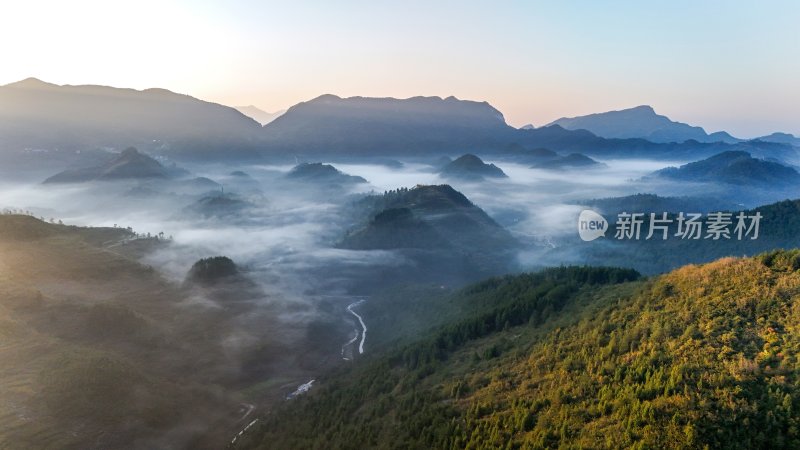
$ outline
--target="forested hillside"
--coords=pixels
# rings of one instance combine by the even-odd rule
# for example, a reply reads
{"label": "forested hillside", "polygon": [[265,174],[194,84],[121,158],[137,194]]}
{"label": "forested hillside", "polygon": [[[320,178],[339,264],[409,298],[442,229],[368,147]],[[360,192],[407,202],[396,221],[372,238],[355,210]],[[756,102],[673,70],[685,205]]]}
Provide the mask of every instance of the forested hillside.
{"label": "forested hillside", "polygon": [[[242,389],[271,378],[284,355],[292,354],[273,337],[284,332],[277,326],[274,312],[268,308],[254,313],[252,302],[264,294],[254,293],[254,285],[242,282],[243,275],[237,272],[220,282],[215,276],[229,274],[217,264],[206,267],[220,258],[199,261],[183,287],[164,278],[151,267],[134,261],[144,248],[170,245],[159,239],[137,239],[131,231],[120,228],[90,228],[50,224],[26,215],[0,215],[0,430],[0,449],[56,448],[60,449],[123,448],[222,448],[236,432],[255,395],[242,394]],[[225,345],[226,336],[255,329],[253,344],[233,348]],[[321,360],[313,348],[303,351],[309,360]],[[263,389],[257,400],[265,398],[271,391]],[[258,323],[258,327],[249,326],[246,318]]]}
{"label": "forested hillside", "polygon": [[636,273],[618,269],[560,268],[539,273],[492,279],[459,292],[460,299],[477,311],[472,317],[458,318],[417,342],[321,380],[319,390],[270,414],[245,444],[260,448],[523,448],[798,448],[798,363],[800,312],[800,251],[774,251],[754,258],[727,258],[700,266],[689,265],[662,276],[635,281]]}

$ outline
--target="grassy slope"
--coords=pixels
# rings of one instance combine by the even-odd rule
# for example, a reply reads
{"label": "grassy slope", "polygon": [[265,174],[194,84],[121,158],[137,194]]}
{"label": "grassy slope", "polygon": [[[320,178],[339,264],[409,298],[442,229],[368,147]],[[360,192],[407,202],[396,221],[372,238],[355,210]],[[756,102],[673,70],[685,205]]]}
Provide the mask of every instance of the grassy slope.
{"label": "grassy slope", "polygon": [[798,448],[800,321],[800,256],[794,251],[744,259],[727,258],[701,266],[687,266],[658,278],[615,285],[591,285],[572,290],[562,302],[541,302],[554,288],[537,297],[531,284],[543,284],[539,278],[508,278],[463,292],[464,301],[474,301],[478,294],[497,301],[498,310],[515,301],[539,304],[524,323],[511,322],[466,340],[452,340],[452,331],[464,328],[457,324],[444,328],[429,338],[390,355],[363,361],[361,365],[322,381],[320,390],[268,417],[245,444],[261,448],[708,448]]}

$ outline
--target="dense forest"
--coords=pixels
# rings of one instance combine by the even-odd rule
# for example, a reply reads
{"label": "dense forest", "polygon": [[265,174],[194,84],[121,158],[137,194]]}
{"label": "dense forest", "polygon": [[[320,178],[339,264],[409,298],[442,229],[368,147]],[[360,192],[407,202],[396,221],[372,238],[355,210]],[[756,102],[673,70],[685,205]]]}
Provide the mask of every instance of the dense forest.
{"label": "dense forest", "polygon": [[[251,398],[282,401],[282,397],[259,384],[287,374],[273,367],[299,360],[279,339],[286,331],[276,319],[274,309],[265,306],[256,311],[251,302],[263,297],[227,257],[203,258],[192,267],[183,286],[163,277],[158,271],[137,261],[138,255],[169,244],[164,239],[140,237],[124,227],[90,228],[48,223],[26,215],[0,214],[0,431],[0,449],[178,448],[222,448],[238,430]],[[315,371],[327,348],[303,342],[294,347]],[[223,344],[232,333],[253,333],[253,343],[233,348]],[[307,378],[305,372],[298,372],[297,378]]]}
{"label": "dense forest", "polygon": [[635,272],[622,269],[563,267],[538,273],[490,279],[453,294],[476,313],[459,316],[412,344],[384,352],[321,380],[319,389],[268,414],[242,444],[260,448],[465,448],[469,449],[500,448],[798,448],[798,364],[800,307],[794,303],[800,293],[800,251],[774,251],[751,258],[727,258],[700,266],[690,265],[658,277],[641,280]]}
{"label": "dense forest", "polygon": [[381,283],[372,283],[371,288],[378,289],[398,283],[442,282],[452,284],[463,284],[499,274],[515,271],[517,266],[516,255],[519,243],[512,235],[485,212],[449,185],[418,185],[412,189],[404,188],[366,196],[348,204],[345,215],[353,219],[350,229],[335,247],[353,250],[392,250],[411,262],[410,268],[402,271],[391,270],[381,273]]}

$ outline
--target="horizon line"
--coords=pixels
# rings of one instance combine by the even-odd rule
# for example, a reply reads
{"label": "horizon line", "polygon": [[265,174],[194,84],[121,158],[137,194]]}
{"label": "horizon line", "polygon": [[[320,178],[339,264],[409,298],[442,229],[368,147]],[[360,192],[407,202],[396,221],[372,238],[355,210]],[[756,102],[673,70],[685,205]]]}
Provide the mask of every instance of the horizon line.
{"label": "horizon line", "polygon": [[540,125],[534,125],[532,121],[519,126],[510,125],[507,120],[505,114],[488,100],[479,100],[467,98],[460,98],[454,95],[443,96],[439,95],[416,95],[408,97],[382,96],[365,96],[361,95],[345,96],[328,92],[277,109],[273,112],[264,109],[252,103],[248,105],[233,105],[205,99],[194,95],[156,86],[138,89],[133,87],[122,87],[109,84],[96,84],[92,83],[78,84],[60,84],[49,82],[35,76],[31,76],[1,85],[0,88],[10,87],[28,82],[35,82],[45,86],[66,87],[93,87],[126,90],[139,92],[156,91],[165,91],[177,95],[187,96],[196,100],[234,109],[240,112],[238,108],[245,107],[253,107],[270,114],[289,111],[292,107],[328,96],[344,100],[351,99],[375,99],[404,101],[415,99],[438,99],[444,101],[453,100],[488,104],[503,116],[504,123],[510,127],[518,129],[531,126],[537,129],[557,125],[556,121],[609,113],[626,111],[646,107],[652,110],[655,114],[665,117],[672,122],[701,128],[708,135],[716,133],[726,133],[732,137],[744,141],[751,141],[777,133],[786,134],[796,137],[800,137],[800,133],[796,133],[773,128],[771,133],[742,138],[736,136],[724,129],[713,131],[709,131],[701,125],[695,125],[681,121],[657,112],[655,107],[651,103],[646,103],[619,109],[608,109],[587,114],[567,115],[556,118]]}

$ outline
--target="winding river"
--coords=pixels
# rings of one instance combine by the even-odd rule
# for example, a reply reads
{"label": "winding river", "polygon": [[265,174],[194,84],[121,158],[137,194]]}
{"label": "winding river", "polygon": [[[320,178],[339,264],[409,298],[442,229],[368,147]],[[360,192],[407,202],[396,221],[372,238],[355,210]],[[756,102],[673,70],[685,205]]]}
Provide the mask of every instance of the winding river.
{"label": "winding river", "polygon": [[[353,310],[365,302],[367,298],[359,298],[358,300],[350,304],[346,307],[347,311],[355,317],[360,325],[360,329],[358,328],[354,329],[355,336],[343,345],[341,351],[343,359],[349,361],[353,358],[346,356],[348,348],[353,345],[360,339],[358,346],[358,353],[363,355],[367,331],[367,327],[362,316]],[[312,380],[300,385],[295,391],[286,396],[286,400],[290,400],[309,391],[316,380]],[[250,422],[231,440],[231,444],[235,444],[238,439],[259,420],[256,418]],[[242,419],[243,421],[255,408],[253,405],[243,404],[247,410]]]}
{"label": "winding river", "polygon": [[[355,331],[355,336],[343,346],[342,351],[343,355],[347,347],[353,344],[360,337],[360,342],[358,348],[359,354],[363,354],[367,330],[367,327],[361,315],[360,315],[352,309],[363,303],[365,300],[363,298],[347,306],[347,311],[351,314],[356,317],[361,326],[361,330],[357,329]],[[343,356],[343,358],[349,361],[349,358]]]}

